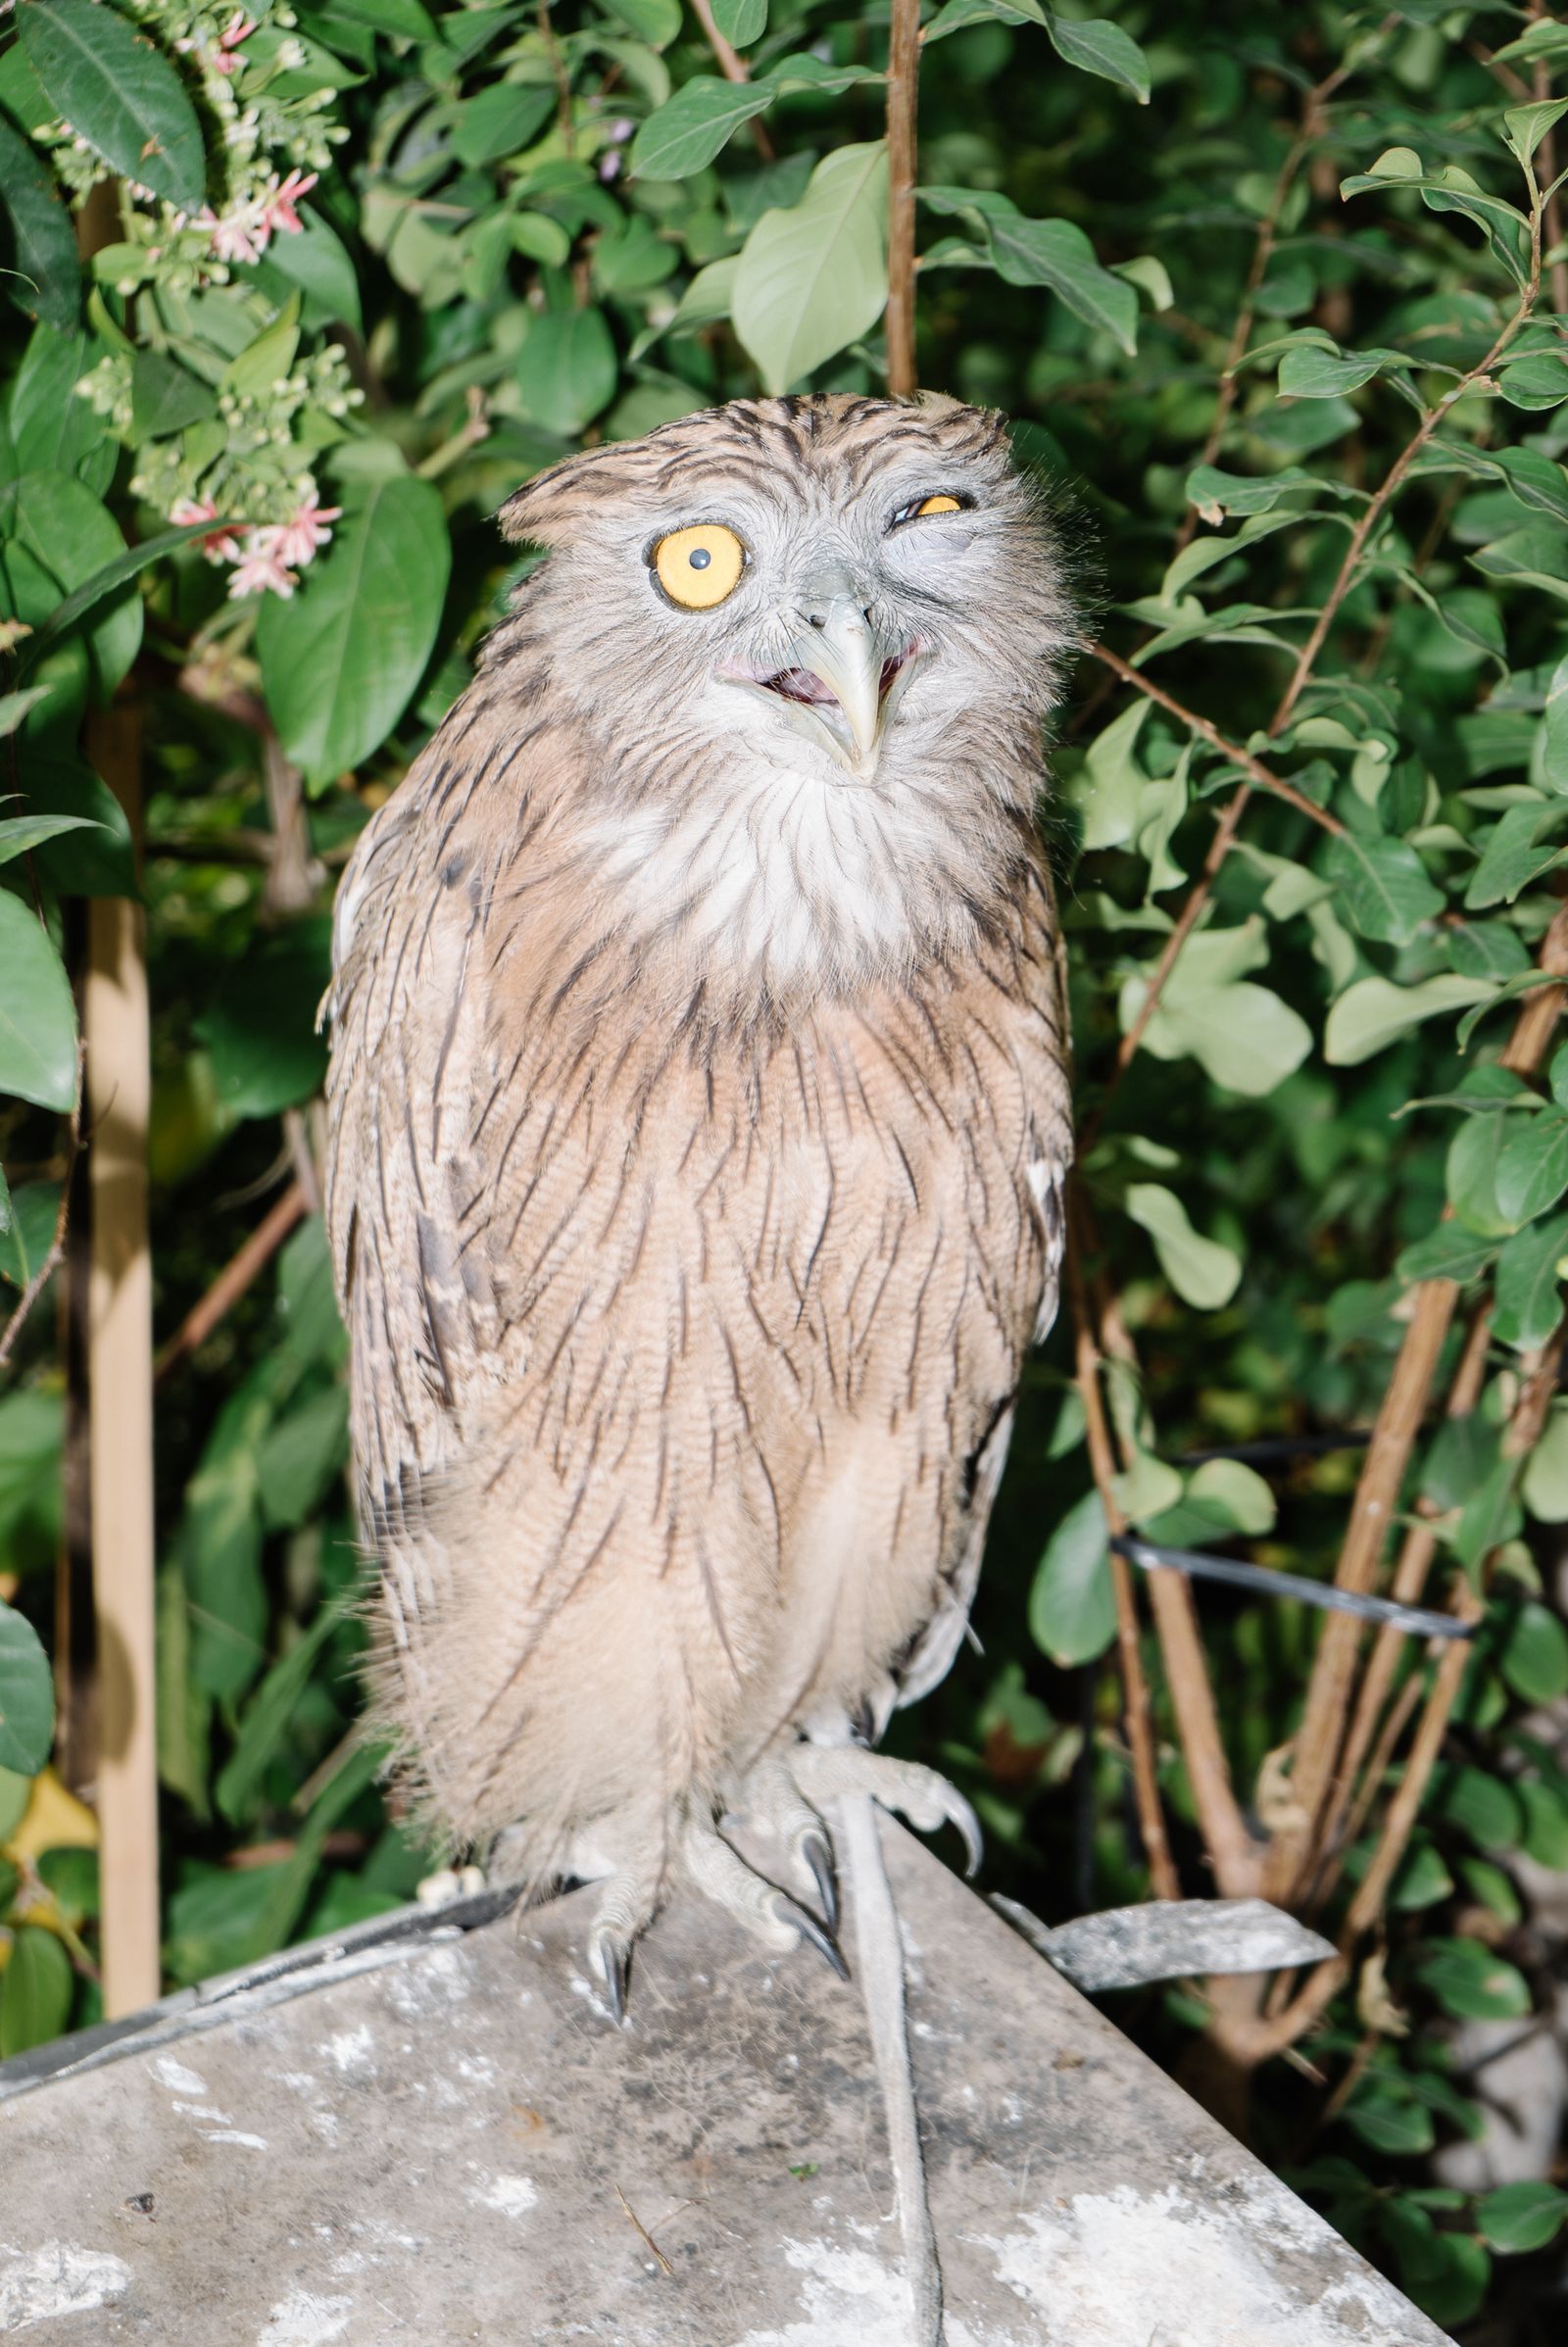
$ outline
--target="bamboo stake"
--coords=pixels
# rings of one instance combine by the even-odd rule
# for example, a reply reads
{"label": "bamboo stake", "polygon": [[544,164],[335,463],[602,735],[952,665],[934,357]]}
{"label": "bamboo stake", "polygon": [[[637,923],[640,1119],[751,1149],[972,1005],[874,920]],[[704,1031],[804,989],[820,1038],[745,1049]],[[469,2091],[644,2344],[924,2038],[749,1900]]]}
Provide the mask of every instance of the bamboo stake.
{"label": "bamboo stake", "polygon": [[[96,1798],[101,1830],[105,2012],[115,2018],[157,1998],[160,1985],[159,1855],[155,1718],[152,1275],[148,1229],[147,1137],[150,1102],[150,1045],[143,908],[129,899],[105,898],[90,903],[84,1010],[91,1238],[88,1306],[89,1466],[101,1730]],[[86,742],[93,762],[139,833],[139,716],[133,702],[91,717]]]}
{"label": "bamboo stake", "polygon": [[893,0],[886,103],[889,174],[888,293],[886,316],[887,380],[890,395],[909,397],[917,387],[914,310],[916,136],[919,52],[919,0]]}

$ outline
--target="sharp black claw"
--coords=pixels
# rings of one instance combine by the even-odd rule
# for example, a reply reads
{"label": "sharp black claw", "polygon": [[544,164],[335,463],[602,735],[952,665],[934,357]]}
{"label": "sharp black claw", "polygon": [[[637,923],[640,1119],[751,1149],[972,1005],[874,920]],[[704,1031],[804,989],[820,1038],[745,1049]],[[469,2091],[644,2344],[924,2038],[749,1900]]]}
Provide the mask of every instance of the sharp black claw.
{"label": "sharp black claw", "polygon": [[598,1940],[596,1950],[607,2003],[617,2027],[624,2026],[631,1952],[629,1946],[607,1935]]}
{"label": "sharp black claw", "polygon": [[839,1920],[838,1888],[830,1846],[822,1833],[808,1833],[801,1842],[801,1854],[812,1875],[828,1932],[836,1933]]}
{"label": "sharp black claw", "polygon": [[833,1937],[808,1912],[791,1900],[785,1903],[787,1919],[803,1937],[818,1950],[841,1980],[848,1980],[850,1977],[848,1967]]}

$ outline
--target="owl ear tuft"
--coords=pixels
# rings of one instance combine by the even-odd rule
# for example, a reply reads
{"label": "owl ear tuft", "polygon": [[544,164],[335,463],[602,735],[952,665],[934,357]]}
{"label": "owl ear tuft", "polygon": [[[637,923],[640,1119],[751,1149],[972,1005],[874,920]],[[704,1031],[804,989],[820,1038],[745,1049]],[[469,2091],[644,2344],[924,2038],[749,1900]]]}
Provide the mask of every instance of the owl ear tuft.
{"label": "owl ear tuft", "polygon": [[553,549],[570,540],[576,523],[598,503],[616,493],[614,471],[624,470],[628,444],[615,443],[585,451],[558,463],[527,481],[501,506],[497,517],[504,536],[513,541],[526,541]]}

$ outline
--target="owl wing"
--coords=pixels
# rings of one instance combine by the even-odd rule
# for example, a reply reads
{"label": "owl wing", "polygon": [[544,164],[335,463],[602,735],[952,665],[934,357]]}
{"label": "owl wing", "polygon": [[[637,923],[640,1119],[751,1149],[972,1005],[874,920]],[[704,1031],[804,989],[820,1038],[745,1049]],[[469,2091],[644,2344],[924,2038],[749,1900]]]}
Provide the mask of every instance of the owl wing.
{"label": "owl wing", "polygon": [[478,949],[483,922],[483,839],[468,809],[485,757],[451,764],[441,754],[454,722],[450,719],[415,772],[367,827],[345,873],[335,910],[326,1214],[340,1299],[352,1334],[355,1432],[369,1523],[461,1457],[476,1398],[499,1373],[500,1318],[483,1248],[471,1225],[485,1189],[475,1158],[476,1107],[497,1085]]}
{"label": "owl wing", "polygon": [[[1032,861],[1024,883],[1020,937],[1004,996],[1011,1051],[1022,1077],[1027,1106],[1023,1162],[1017,1169],[1017,1212],[1032,1215],[1038,1230],[1041,1272],[1032,1332],[1034,1344],[1043,1342],[1056,1317],[1065,1242],[1064,1187],[1072,1153],[1068,1084],[1066,1004],[1058,953],[1059,930],[1049,871]],[[1027,1346],[1019,1344],[1011,1387],[968,1460],[965,1479],[967,1497],[959,1517],[956,1540],[940,1582],[935,1609],[873,1710],[879,1736],[892,1709],[916,1702],[945,1678],[967,1632],[990,1518],[1008,1453],[1016,1392]]]}

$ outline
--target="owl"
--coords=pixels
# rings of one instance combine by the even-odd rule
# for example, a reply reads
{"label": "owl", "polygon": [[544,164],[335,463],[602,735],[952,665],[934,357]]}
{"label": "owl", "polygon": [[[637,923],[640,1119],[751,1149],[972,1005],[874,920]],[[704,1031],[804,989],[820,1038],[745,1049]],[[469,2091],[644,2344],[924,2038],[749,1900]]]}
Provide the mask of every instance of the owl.
{"label": "owl", "polygon": [[[696,1886],[779,1949],[807,1935],[834,1956],[835,1887],[823,1806],[865,1793],[923,1827],[974,1821],[944,1779],[873,1749],[891,1712],[942,1679],[964,1633],[1026,1349],[1055,1309],[1070,1125],[1053,897],[1035,827],[1043,733],[1071,621],[1058,557],[999,417],[948,400],[815,396],[738,402],[569,459],[530,481],[501,511],[508,535],[545,549],[457,706],[359,841],[336,903],[326,1215],[352,1356],[352,1420],[363,1530],[377,1558],[374,1684],[411,1790],[445,1834],[535,1889],[571,1877],[600,1884],[589,1952],[617,2017],[635,1936],[673,1889]],[[772,1858],[758,1872],[724,1831],[738,1817]]]}

